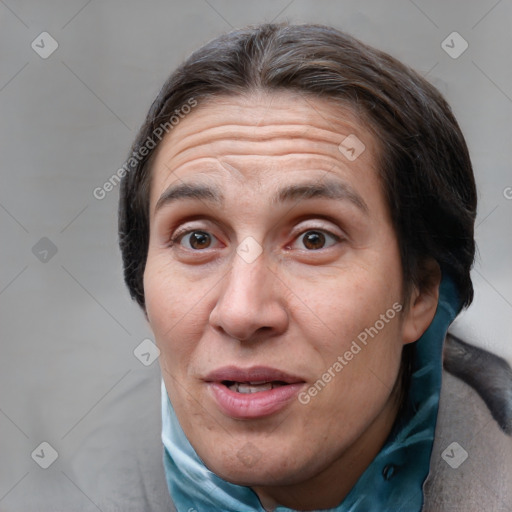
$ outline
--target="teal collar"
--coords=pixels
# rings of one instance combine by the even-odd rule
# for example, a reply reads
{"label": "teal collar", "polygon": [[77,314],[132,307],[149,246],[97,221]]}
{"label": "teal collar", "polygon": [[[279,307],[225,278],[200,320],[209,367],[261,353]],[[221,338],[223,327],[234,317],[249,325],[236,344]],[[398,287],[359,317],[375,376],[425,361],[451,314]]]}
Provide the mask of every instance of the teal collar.
{"label": "teal collar", "polygon": [[[358,512],[378,510],[382,512],[419,512],[423,504],[422,486],[428,474],[436,424],[441,384],[443,342],[449,326],[460,310],[460,300],[454,283],[448,276],[444,276],[441,284],[439,304],[433,321],[425,333],[415,344],[413,371],[405,408],[383,448],[372,462],[340,505],[326,512]],[[162,380],[162,439],[164,446],[164,466],[169,491],[178,512],[209,512],[213,510],[227,512],[265,512],[256,495],[250,488],[235,485],[221,479],[205,467],[188,441],[177,419]],[[274,512],[290,512],[289,508],[278,506]]]}

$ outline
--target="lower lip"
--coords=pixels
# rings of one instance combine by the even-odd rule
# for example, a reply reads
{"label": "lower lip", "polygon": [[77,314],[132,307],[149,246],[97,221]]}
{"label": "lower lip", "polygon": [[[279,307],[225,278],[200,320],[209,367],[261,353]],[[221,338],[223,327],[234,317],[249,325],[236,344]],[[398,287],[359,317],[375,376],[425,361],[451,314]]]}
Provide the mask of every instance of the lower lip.
{"label": "lower lip", "polygon": [[265,417],[276,413],[285,408],[288,404],[298,393],[305,383],[299,383],[284,385],[270,390],[253,393],[239,393],[231,390],[224,385],[218,382],[209,382],[208,386],[217,404],[223,413],[235,419],[252,419]]}

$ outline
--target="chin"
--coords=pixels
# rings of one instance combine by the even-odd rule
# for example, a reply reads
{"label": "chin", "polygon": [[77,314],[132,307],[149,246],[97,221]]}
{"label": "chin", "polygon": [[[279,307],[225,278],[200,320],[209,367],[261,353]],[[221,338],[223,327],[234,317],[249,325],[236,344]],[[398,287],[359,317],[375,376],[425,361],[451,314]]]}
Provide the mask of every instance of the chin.
{"label": "chin", "polygon": [[301,479],[296,475],[301,472],[292,471],[292,474],[287,473],[283,473],[285,464],[282,463],[277,465],[256,465],[253,467],[248,467],[243,464],[238,464],[228,468],[223,465],[220,467],[212,467],[208,466],[211,471],[224,480],[230,483],[241,486],[250,487],[263,487],[279,485],[288,485],[296,483]]}
{"label": "chin", "polygon": [[218,476],[224,480],[237,485],[252,487],[257,486],[287,485],[299,483],[314,469],[309,460],[296,460],[297,450],[289,449],[276,439],[272,446],[263,446],[251,441],[236,443],[230,438],[224,448],[217,444],[217,449],[213,451],[209,449],[207,454],[202,455],[198,449],[198,454],[209,469]]}

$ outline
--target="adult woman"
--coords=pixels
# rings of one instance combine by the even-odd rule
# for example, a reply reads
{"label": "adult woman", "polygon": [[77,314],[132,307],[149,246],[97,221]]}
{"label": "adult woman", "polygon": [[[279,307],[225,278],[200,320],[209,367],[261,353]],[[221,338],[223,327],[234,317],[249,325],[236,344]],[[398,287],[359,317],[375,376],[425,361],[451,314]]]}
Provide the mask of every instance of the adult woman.
{"label": "adult woman", "polygon": [[[473,225],[476,213],[476,191],[466,144],[448,105],[431,85],[394,59],[328,27],[265,25],[224,35],[196,52],[171,76],[156,99],[137,138],[123,179],[120,215],[120,239],[129,291],[144,309],[162,354],[164,459],[170,492],[178,510],[420,510],[424,505],[423,485],[429,471],[441,386],[441,352],[447,328],[460,309],[471,302],[473,292],[469,273],[474,257]],[[462,465],[465,449],[453,444],[447,455]]]}

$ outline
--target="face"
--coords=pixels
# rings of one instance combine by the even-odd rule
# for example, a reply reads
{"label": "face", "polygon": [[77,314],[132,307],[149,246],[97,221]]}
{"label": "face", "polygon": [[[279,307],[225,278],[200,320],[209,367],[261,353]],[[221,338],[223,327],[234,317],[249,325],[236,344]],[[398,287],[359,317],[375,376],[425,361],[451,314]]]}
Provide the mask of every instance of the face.
{"label": "face", "polygon": [[380,449],[396,416],[397,406],[393,391],[399,369],[402,346],[420,336],[413,308],[402,309],[402,275],[398,246],[377,170],[378,144],[353,113],[320,99],[306,99],[289,93],[262,95],[220,98],[198,107],[178,124],[159,147],[153,163],[150,199],[150,241],[144,280],[147,315],[159,349],[164,382],[182,428],[201,459],[212,471],[230,482],[251,486],[263,495],[268,486],[290,489],[347,467],[359,474]]}

